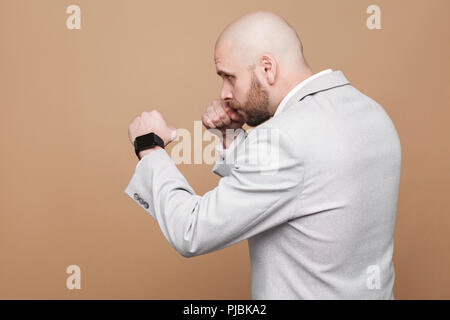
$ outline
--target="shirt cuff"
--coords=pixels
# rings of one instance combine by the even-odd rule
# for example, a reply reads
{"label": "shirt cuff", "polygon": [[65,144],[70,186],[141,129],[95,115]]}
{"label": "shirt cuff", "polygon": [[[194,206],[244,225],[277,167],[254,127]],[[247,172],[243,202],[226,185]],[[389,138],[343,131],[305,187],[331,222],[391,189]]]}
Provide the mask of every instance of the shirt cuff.
{"label": "shirt cuff", "polygon": [[225,150],[223,147],[223,138],[220,138],[220,143],[217,144],[215,148],[219,155],[222,160],[224,160],[229,154],[233,152],[233,151],[240,142],[246,137],[246,133],[245,130],[241,129],[237,129],[234,134],[234,139],[230,145]]}

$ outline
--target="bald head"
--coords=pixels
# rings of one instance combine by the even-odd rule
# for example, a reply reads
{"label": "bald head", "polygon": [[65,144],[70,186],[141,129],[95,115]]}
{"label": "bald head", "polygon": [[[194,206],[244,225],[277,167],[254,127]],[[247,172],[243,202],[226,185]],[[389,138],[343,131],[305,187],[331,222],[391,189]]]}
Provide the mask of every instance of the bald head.
{"label": "bald head", "polygon": [[302,44],[295,30],[282,17],[270,12],[259,11],[247,14],[228,25],[217,38],[215,50],[222,46],[229,46],[234,55],[238,55],[242,62],[248,66],[252,66],[256,64],[260,56],[264,53],[272,54],[280,66],[301,67],[307,65],[303,55],[303,49]]}

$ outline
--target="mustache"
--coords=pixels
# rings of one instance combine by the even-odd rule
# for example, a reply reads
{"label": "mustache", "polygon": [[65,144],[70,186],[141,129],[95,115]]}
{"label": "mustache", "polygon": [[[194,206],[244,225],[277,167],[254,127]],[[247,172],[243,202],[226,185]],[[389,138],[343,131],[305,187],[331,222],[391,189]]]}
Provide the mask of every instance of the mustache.
{"label": "mustache", "polygon": [[235,101],[228,101],[227,104],[227,106],[235,110],[237,110],[242,109],[241,105],[238,103],[233,102]]}

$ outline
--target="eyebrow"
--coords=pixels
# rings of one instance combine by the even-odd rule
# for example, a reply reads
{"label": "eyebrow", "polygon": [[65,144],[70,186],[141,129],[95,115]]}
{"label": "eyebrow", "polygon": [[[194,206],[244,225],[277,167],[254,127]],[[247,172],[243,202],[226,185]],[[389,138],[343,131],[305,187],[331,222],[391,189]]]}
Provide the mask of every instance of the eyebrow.
{"label": "eyebrow", "polygon": [[235,75],[231,73],[220,70],[218,70],[217,73],[219,76],[232,76],[234,77]]}

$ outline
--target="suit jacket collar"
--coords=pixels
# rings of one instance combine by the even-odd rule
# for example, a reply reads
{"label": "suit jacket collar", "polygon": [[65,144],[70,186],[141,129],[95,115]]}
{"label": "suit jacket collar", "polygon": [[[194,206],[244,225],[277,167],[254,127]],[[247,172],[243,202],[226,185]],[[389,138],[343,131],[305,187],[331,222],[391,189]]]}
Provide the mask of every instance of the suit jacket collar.
{"label": "suit jacket collar", "polygon": [[290,98],[287,103],[283,111],[287,109],[291,105],[304,99],[306,96],[337,87],[350,84],[350,83],[341,71],[335,71],[330,73],[327,73],[314,79],[309,82]]}

